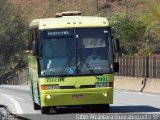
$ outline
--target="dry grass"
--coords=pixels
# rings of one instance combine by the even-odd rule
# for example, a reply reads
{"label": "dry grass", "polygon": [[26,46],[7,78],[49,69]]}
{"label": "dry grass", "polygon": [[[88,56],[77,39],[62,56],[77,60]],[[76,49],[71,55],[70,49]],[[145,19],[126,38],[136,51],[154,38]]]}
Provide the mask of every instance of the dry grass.
{"label": "dry grass", "polygon": [[[77,10],[82,11],[82,14],[85,15],[96,15],[107,16],[108,14],[117,13],[125,13],[126,11],[131,14],[134,14],[142,10],[143,6],[140,1],[142,0],[11,0],[10,0],[13,4],[22,8],[23,14],[23,18],[24,16],[28,23],[29,22],[34,19],[39,18],[50,17],[54,17],[54,14],[58,12],[66,11]],[[98,5],[97,2],[97,1],[98,1]]]}

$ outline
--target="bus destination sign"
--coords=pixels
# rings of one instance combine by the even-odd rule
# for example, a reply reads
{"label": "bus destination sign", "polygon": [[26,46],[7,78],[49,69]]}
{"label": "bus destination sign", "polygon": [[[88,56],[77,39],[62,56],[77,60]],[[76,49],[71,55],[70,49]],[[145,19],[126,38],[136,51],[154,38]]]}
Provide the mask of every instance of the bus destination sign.
{"label": "bus destination sign", "polygon": [[73,30],[53,30],[51,31],[47,31],[46,34],[47,37],[70,37],[74,35],[73,32]]}

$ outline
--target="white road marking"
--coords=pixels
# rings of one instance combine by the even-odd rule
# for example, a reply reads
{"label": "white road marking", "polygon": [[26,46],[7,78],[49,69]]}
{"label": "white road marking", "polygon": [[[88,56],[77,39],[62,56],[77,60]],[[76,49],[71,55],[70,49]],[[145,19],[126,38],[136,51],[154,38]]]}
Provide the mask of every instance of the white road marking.
{"label": "white road marking", "polygon": [[10,96],[6,94],[0,93],[0,94],[4,96],[8,99],[13,103],[16,110],[17,114],[23,114],[22,108],[21,107],[19,103],[14,99]]}

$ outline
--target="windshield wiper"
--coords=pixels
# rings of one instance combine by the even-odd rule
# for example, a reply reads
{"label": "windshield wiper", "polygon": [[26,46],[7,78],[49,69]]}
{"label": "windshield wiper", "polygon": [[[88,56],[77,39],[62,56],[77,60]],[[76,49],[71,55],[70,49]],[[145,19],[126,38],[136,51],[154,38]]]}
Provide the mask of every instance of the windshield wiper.
{"label": "windshield wiper", "polygon": [[92,68],[89,64],[90,63],[86,62],[85,58],[80,54],[80,62],[83,62],[89,70],[94,76],[96,75]]}
{"label": "windshield wiper", "polygon": [[61,77],[61,76],[67,67],[71,65],[71,63],[72,57],[68,57],[63,67],[59,73],[58,76]]}
{"label": "windshield wiper", "polygon": [[[65,62],[64,66],[63,66],[58,75],[60,78],[67,67],[71,67],[73,62],[75,61],[72,61],[73,57],[73,52],[71,51],[74,51],[74,46],[72,45],[71,49],[66,61]],[[65,75],[66,75],[66,74],[65,73]]]}

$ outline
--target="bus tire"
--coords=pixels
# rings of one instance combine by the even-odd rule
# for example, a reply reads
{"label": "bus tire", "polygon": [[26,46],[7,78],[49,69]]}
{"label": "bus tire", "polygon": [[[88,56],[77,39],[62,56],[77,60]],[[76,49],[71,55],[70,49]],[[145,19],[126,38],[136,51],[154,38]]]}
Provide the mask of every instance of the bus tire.
{"label": "bus tire", "polygon": [[40,107],[37,103],[33,102],[34,111],[35,110],[40,110]]}
{"label": "bus tire", "polygon": [[44,114],[49,114],[50,111],[50,107],[41,107],[41,113]]}
{"label": "bus tire", "polygon": [[110,104],[107,104],[106,107],[106,112],[109,112],[110,110]]}
{"label": "bus tire", "polygon": [[110,105],[108,104],[98,104],[100,105],[95,105],[95,107],[98,111],[109,112],[110,110]]}

